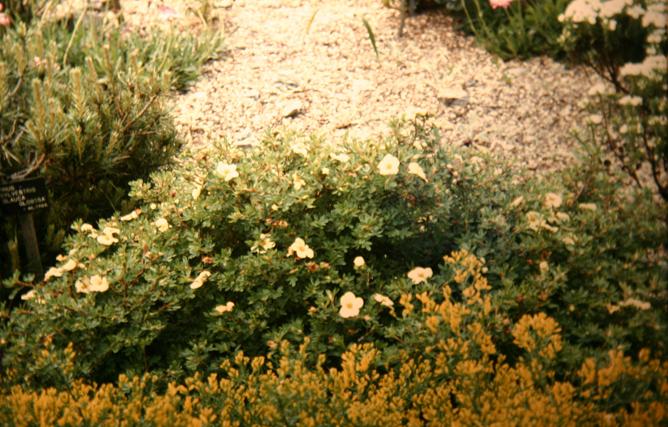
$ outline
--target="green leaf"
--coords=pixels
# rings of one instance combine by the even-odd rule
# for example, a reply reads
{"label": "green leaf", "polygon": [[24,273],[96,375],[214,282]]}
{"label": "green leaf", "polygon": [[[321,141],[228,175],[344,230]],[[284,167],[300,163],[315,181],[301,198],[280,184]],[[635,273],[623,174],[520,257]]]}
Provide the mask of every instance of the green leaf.
{"label": "green leaf", "polygon": [[367,31],[368,36],[374,50],[376,57],[379,58],[379,53],[377,48],[376,39],[373,31],[370,25],[366,19],[362,18],[363,25],[364,25]]}

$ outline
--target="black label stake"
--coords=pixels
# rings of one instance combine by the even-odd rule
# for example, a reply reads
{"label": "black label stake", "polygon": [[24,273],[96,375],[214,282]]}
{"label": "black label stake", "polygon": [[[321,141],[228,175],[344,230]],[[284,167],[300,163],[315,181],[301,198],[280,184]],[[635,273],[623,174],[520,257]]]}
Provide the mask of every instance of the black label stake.
{"label": "black label stake", "polygon": [[14,181],[4,184],[0,184],[0,208],[9,214],[13,214],[18,215],[23,241],[28,262],[28,271],[34,274],[36,280],[41,280],[43,276],[43,268],[39,250],[39,246],[34,224],[33,213],[38,210],[44,209],[48,207],[45,180],[39,177],[22,180]]}

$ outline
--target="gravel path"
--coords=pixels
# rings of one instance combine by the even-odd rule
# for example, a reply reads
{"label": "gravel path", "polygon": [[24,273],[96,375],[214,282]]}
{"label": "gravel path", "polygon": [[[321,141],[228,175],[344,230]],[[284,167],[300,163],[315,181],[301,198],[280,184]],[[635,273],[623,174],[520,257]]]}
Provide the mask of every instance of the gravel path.
{"label": "gravel path", "polygon": [[[572,129],[584,117],[577,104],[596,80],[581,69],[568,70],[562,65],[545,58],[537,58],[527,62],[502,62],[475,45],[475,41],[454,31],[450,18],[438,13],[423,14],[408,20],[403,38],[397,38],[398,12],[382,7],[381,0],[237,0],[217,10],[225,24],[227,54],[206,66],[205,73],[189,92],[174,97],[173,111],[179,131],[185,140],[197,147],[225,137],[241,145],[254,145],[266,130],[281,127],[329,135],[365,138],[386,132],[390,120],[403,114],[429,113],[442,132],[444,143],[465,144],[498,153],[534,170],[543,170],[564,164],[573,149]],[[376,58],[363,23],[364,17],[375,33],[379,54]]]}

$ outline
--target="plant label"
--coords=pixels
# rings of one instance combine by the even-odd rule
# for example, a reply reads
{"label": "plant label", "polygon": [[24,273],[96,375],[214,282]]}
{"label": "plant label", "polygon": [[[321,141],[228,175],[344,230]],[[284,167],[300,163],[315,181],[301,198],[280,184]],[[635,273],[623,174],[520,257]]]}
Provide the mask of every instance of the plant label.
{"label": "plant label", "polygon": [[0,184],[0,208],[8,214],[25,214],[44,209],[48,207],[47,196],[47,192],[44,178],[38,177],[28,179],[9,182]]}

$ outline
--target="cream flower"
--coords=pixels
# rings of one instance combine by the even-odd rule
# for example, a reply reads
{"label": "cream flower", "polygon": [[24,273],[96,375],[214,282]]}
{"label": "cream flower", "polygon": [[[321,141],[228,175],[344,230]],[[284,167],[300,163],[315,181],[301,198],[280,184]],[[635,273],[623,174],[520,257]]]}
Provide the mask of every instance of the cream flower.
{"label": "cream flower", "polygon": [[34,289],[33,289],[22,295],[21,296],[21,300],[27,301],[30,300],[35,299],[35,301],[39,304],[45,304],[46,300],[42,296],[38,295]]}
{"label": "cream flower", "polygon": [[76,281],[75,285],[76,291],[80,293],[101,292],[106,292],[109,288],[109,284],[107,278],[103,276],[98,275],[94,275],[90,277],[84,277]]}
{"label": "cream flower", "polygon": [[91,233],[95,231],[95,229],[92,225],[88,223],[85,223],[81,225],[80,230],[82,232],[87,232]]}
{"label": "cream flower", "polygon": [[535,211],[529,211],[526,215],[527,221],[530,229],[537,231],[545,225],[546,225],[545,221],[541,215],[541,214]]}
{"label": "cream flower", "polygon": [[617,27],[617,21],[613,19],[608,22],[608,30],[612,32],[614,32]]}
{"label": "cream flower", "polygon": [[626,10],[626,14],[631,17],[635,19],[637,19],[644,15],[646,11],[645,10],[642,6],[638,5],[634,5],[632,6],[627,8]]}
{"label": "cream flower", "polygon": [[341,163],[345,163],[349,161],[350,157],[350,156],[344,153],[332,153],[331,155],[330,153],[330,158],[337,161]]}
{"label": "cream flower", "polygon": [[[648,78],[652,78],[656,76],[661,76],[665,71],[666,67],[668,67],[668,57],[661,55],[649,55],[644,59],[642,63],[627,63],[621,67],[619,73],[621,77],[630,76],[643,76]],[[640,104],[638,100],[632,102]],[[636,97],[627,97],[628,98],[638,98]]]}
{"label": "cream flower", "polygon": [[597,209],[597,208],[596,204],[592,203],[581,203],[578,205],[579,209],[583,210],[596,211]]}
{"label": "cream flower", "polygon": [[166,219],[161,217],[154,221],[153,224],[160,232],[165,232],[171,227]]}
{"label": "cream flower", "polygon": [[371,297],[377,302],[386,307],[392,308],[394,304],[392,300],[389,297],[376,293]]}
{"label": "cream flower", "polygon": [[618,103],[619,105],[628,106],[637,106],[642,105],[642,98],[637,96],[632,96],[626,95],[619,99]]}
{"label": "cream flower", "polygon": [[90,281],[89,288],[91,292],[104,292],[108,290],[109,284],[107,278],[103,276],[98,275],[94,275],[90,277]]}
{"label": "cream flower", "polygon": [[223,162],[219,162],[216,166],[215,172],[214,172],[216,176],[222,178],[227,182],[228,182],[235,178],[239,176],[237,170],[237,166],[234,164],[228,164]]}
{"label": "cream flower", "polygon": [[214,308],[214,312],[219,315],[221,315],[227,312],[231,312],[233,309],[235,305],[233,302],[229,301],[225,304],[218,305]]}
{"label": "cream flower", "polygon": [[299,173],[294,173],[292,177],[293,179],[293,188],[298,191],[306,185],[306,182],[297,174]]}
{"label": "cream flower", "polygon": [[557,212],[555,215],[557,219],[561,222],[566,222],[570,220],[570,216],[566,213],[562,212]]}
{"label": "cream flower", "polygon": [[31,290],[26,293],[22,295],[21,296],[21,300],[23,300],[25,301],[33,299],[36,295],[36,294],[35,290]]}
{"label": "cream flower", "polygon": [[365,266],[365,261],[363,257],[361,256],[356,256],[353,261],[353,264],[355,268],[361,268]]}
{"label": "cream flower", "polygon": [[138,218],[141,212],[141,209],[136,209],[125,215],[120,217],[120,220],[123,221],[130,221]]}
{"label": "cream flower", "polygon": [[603,117],[599,114],[592,114],[588,117],[588,121],[591,123],[596,124],[601,124],[603,120]]}
{"label": "cream flower", "polygon": [[410,162],[408,165],[408,173],[419,177],[425,181],[425,182],[428,181],[424,171],[420,165],[416,162]]}
{"label": "cream flower", "polygon": [[119,240],[112,235],[105,234],[101,234],[96,237],[97,242],[105,246],[109,246],[115,243]]}
{"label": "cream flower", "polygon": [[548,262],[543,260],[544,261],[540,261],[539,266],[541,273],[547,273],[549,270],[549,266]]}
{"label": "cream flower", "polygon": [[523,196],[519,196],[513,200],[510,204],[511,209],[512,208],[515,208],[521,205],[524,201],[524,200]]}
{"label": "cream flower", "polygon": [[592,86],[588,92],[588,95],[593,96],[606,94],[608,91],[608,89],[606,85],[602,83],[597,83],[596,85]]}
{"label": "cream flower", "polygon": [[54,267],[52,267],[45,273],[43,281],[45,282],[47,281],[52,277],[60,277],[62,276],[64,271],[60,268]]}
{"label": "cream flower", "polygon": [[199,197],[201,193],[202,187],[202,185],[197,185],[191,192],[191,198],[192,196],[193,200],[197,200]]}
{"label": "cream flower", "polygon": [[109,226],[105,226],[102,232],[104,234],[110,235],[119,234],[121,230],[116,227]]}
{"label": "cream flower", "polygon": [[262,253],[266,253],[269,249],[273,249],[276,245],[271,239],[271,235],[269,234],[261,233],[258,241],[254,243],[254,244],[251,248],[252,252]]}
{"label": "cream flower", "polygon": [[294,242],[289,246],[288,251],[288,256],[295,254],[298,258],[302,259],[307,258],[314,258],[314,251],[306,244],[304,240],[300,238],[296,238]]}
{"label": "cream flower", "polygon": [[643,27],[647,27],[652,26],[656,28],[665,28],[666,24],[667,18],[665,13],[661,13],[661,11],[655,10],[648,10],[645,14],[642,19],[642,23]]}
{"label": "cream flower", "polygon": [[390,154],[386,154],[378,165],[379,173],[386,176],[392,175],[396,175],[399,171],[399,166],[400,162],[397,158]]}
{"label": "cream flower", "polygon": [[293,144],[290,147],[290,149],[293,153],[306,157],[308,156],[308,150],[306,146],[302,143],[298,142]]}
{"label": "cream flower", "polygon": [[418,284],[427,280],[434,274],[431,268],[416,267],[407,273],[408,278],[415,284]]}
{"label": "cream flower", "polygon": [[544,200],[544,206],[549,209],[555,209],[561,206],[562,202],[562,197],[558,194],[550,192],[545,195]]}
{"label": "cream flower", "polygon": [[78,267],[80,265],[79,264],[76,260],[72,259],[70,259],[60,268],[64,271],[71,271]]}
{"label": "cream flower", "polygon": [[341,307],[339,311],[339,315],[344,318],[348,318],[357,316],[359,314],[360,310],[364,303],[363,299],[355,296],[353,292],[347,291],[340,299]]}
{"label": "cream flower", "polygon": [[116,227],[104,226],[106,227],[102,230],[102,234],[93,236],[90,237],[95,237],[98,242],[99,243],[106,246],[109,246],[119,241],[114,235],[119,234],[120,230]]}
{"label": "cream flower", "polygon": [[190,285],[190,288],[194,290],[200,288],[212,274],[208,271],[204,269]]}
{"label": "cream flower", "polygon": [[561,239],[564,244],[569,245],[575,245],[575,241],[573,237],[569,236],[566,236]]}

